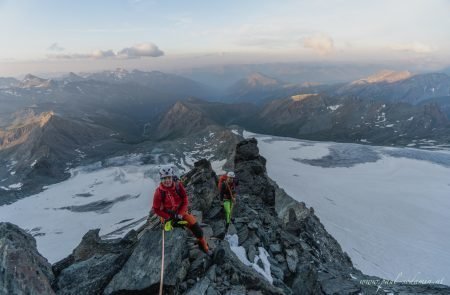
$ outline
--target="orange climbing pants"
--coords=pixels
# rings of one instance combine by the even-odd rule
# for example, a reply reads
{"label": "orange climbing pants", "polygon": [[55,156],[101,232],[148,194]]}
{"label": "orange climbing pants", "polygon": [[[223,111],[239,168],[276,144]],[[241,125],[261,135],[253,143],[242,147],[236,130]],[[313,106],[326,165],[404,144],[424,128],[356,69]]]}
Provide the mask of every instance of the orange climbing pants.
{"label": "orange climbing pants", "polygon": [[203,235],[203,232],[195,218],[192,214],[186,213],[184,214],[183,215],[183,220],[187,221],[188,222],[188,226],[187,226],[192,232],[197,239],[203,251],[208,252],[209,248],[206,240]]}

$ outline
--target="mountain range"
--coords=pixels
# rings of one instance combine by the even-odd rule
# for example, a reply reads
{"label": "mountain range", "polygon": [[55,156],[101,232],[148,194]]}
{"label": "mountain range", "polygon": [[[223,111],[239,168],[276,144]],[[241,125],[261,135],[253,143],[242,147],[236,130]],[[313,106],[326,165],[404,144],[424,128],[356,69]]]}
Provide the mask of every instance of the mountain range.
{"label": "mountain range", "polygon": [[122,69],[91,74],[69,74],[56,79],[44,79],[28,74],[22,81],[6,80],[14,86],[0,88],[0,162],[8,169],[1,171],[0,180],[1,194],[12,200],[37,192],[43,186],[69,177],[68,169],[77,165],[92,163],[107,155],[119,154],[124,150],[152,144],[156,142],[171,142],[205,133],[208,128],[224,129],[228,126],[239,126],[255,132],[306,139],[386,145],[419,146],[424,142],[440,145],[448,145],[450,141],[450,77],[442,73],[413,75],[409,72],[384,71],[345,83],[332,84],[302,83],[286,83],[279,79],[257,72],[241,79],[223,96],[214,96],[213,100],[198,99],[212,89],[184,77],[158,72],[129,71]]}

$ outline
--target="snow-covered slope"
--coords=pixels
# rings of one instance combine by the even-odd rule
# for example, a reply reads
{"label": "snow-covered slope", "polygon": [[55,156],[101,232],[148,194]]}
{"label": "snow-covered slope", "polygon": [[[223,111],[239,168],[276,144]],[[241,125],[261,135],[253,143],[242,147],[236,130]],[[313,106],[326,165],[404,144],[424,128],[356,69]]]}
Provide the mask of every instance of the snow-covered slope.
{"label": "snow-covered slope", "polygon": [[343,144],[327,142],[315,142],[262,135],[244,132],[244,137],[256,137],[261,154],[267,159],[267,168],[269,176],[291,196],[313,207],[326,228],[338,241],[351,258],[355,266],[366,273],[394,280],[443,280],[444,284],[449,284],[450,245],[450,151],[428,151],[405,148],[391,148],[352,144]]}

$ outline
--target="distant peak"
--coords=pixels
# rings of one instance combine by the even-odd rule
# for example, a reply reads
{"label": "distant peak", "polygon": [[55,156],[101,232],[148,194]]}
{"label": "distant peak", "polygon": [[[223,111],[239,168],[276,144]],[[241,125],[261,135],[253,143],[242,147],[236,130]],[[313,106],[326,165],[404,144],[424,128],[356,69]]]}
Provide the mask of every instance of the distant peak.
{"label": "distant peak", "polygon": [[392,83],[410,78],[410,77],[414,75],[410,72],[408,71],[400,71],[384,70],[377,73],[366,78],[362,79],[352,82],[352,84],[378,83],[383,82]]}
{"label": "distant peak", "polygon": [[64,77],[65,80],[68,80],[73,82],[76,81],[80,81],[85,79],[79,75],[75,74],[74,72],[70,72],[67,76]]}
{"label": "distant peak", "polygon": [[68,75],[68,76],[73,77],[81,77],[73,72],[70,72]]}
{"label": "distant peak", "polygon": [[24,88],[47,88],[51,86],[54,80],[41,78],[31,74],[27,74],[21,82],[19,86],[19,87]]}
{"label": "distant peak", "polygon": [[44,79],[31,74],[27,74],[24,78],[23,81],[36,80],[34,79],[44,80]]}
{"label": "distant peak", "polygon": [[297,95],[291,96],[291,99],[294,101],[300,101],[310,97],[318,96],[318,94],[301,94]]}
{"label": "distant peak", "polygon": [[280,84],[280,82],[274,78],[270,77],[258,72],[256,72],[247,76],[246,79],[247,83],[252,86],[275,86]]}

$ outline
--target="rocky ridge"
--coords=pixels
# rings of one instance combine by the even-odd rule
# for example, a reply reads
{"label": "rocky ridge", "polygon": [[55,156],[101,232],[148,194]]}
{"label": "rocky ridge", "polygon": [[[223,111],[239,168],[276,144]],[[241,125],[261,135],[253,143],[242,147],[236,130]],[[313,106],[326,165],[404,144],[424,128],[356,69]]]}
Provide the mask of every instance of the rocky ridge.
{"label": "rocky ridge", "polygon": [[[234,225],[230,227],[230,234],[238,237],[241,252],[250,263],[241,260],[235,253],[237,247],[220,238],[226,233],[222,214],[221,203],[218,199],[217,178],[208,160],[199,160],[186,176],[192,213],[197,216],[213,250],[214,255],[210,257],[199,250],[194,239],[188,231],[178,229],[165,233],[165,271],[164,294],[415,294],[446,294],[450,292],[450,287],[441,285],[412,285],[397,283],[382,283],[382,279],[365,275],[353,267],[351,260],[332,236],[327,233],[313,209],[295,201],[267,177],[264,158],[260,156],[256,139],[248,139],[237,144],[234,161],[236,174],[240,180],[240,196],[234,210]],[[70,256],[50,267],[36,250],[34,239],[15,226],[1,223],[0,254],[0,294],[117,294],[153,294],[158,291],[161,259],[161,247],[162,233],[157,216],[151,214],[146,225],[139,230],[129,232],[123,239],[111,240],[101,240],[98,230],[88,232]],[[13,250],[18,248],[30,256],[18,272],[14,270],[14,264],[7,264],[16,256]],[[261,261],[262,253],[267,253],[267,258],[270,263],[270,281],[255,270],[263,267]],[[29,281],[38,280],[42,284],[17,284],[25,278]],[[40,290],[39,286],[48,286]],[[34,268],[38,271],[27,271]]]}

